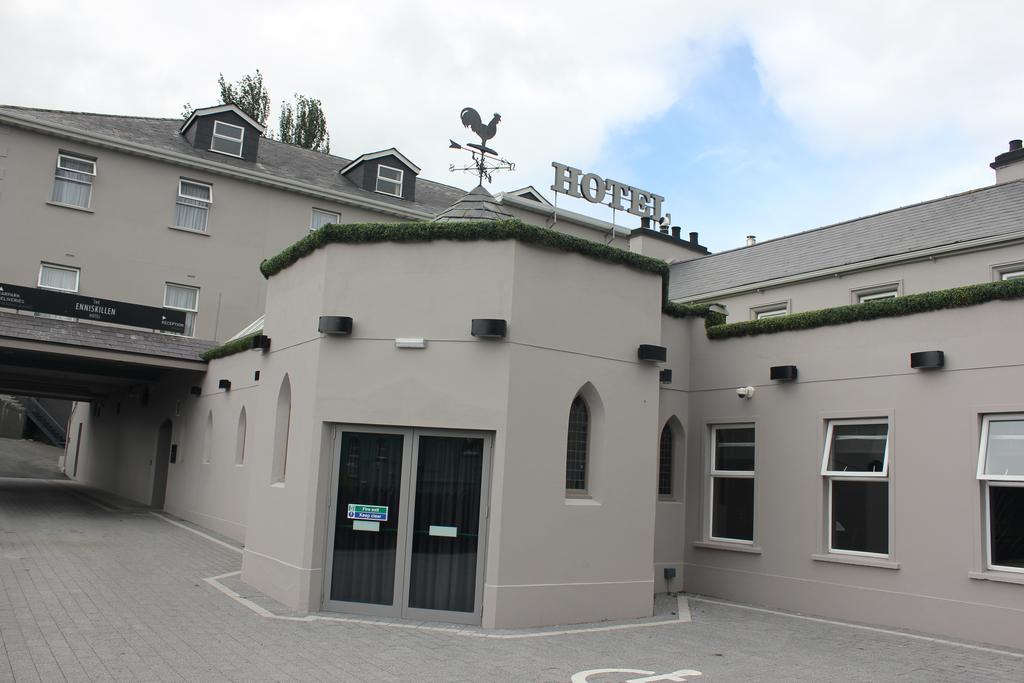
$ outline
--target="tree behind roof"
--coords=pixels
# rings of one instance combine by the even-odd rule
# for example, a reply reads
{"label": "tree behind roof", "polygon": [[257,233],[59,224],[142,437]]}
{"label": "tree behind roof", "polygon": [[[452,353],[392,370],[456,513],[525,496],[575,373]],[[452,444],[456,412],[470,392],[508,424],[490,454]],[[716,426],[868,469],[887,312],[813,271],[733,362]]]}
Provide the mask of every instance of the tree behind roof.
{"label": "tree behind roof", "polygon": [[270,100],[268,90],[264,87],[262,73],[257,69],[254,75],[245,75],[237,83],[233,84],[226,82],[222,74],[219,75],[218,82],[220,90],[220,104],[234,104],[261,125],[265,126],[270,112]]}
{"label": "tree behind roof", "polygon": [[295,94],[295,105],[288,103],[282,103],[279,121],[279,137],[281,141],[324,153],[330,153],[330,140],[325,117],[320,100]]}

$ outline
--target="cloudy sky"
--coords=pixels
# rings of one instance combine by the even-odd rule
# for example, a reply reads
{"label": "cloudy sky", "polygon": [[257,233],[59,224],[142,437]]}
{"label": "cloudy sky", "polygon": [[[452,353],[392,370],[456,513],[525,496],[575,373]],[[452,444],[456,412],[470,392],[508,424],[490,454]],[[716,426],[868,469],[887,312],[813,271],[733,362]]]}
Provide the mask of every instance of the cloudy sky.
{"label": "cloudy sky", "polygon": [[[659,193],[676,222],[716,252],[741,245],[746,234],[768,238],[985,185],[995,177],[988,164],[1013,138],[1024,137],[1024,76],[1018,47],[1024,4],[994,0],[860,0],[848,2],[615,1],[546,2],[347,2],[215,2],[181,6],[142,1],[4,0],[1,4],[0,103],[82,111],[176,117],[186,101],[198,107],[216,103],[218,73],[233,81],[260,68],[273,98],[272,111],[296,92],[323,100],[335,154],[348,157],[395,145],[432,179],[471,188],[470,178],[449,173],[448,139],[473,140],[457,119],[464,105],[503,116],[493,147],[517,163],[516,173],[496,177],[492,192],[531,184],[551,195],[551,161],[556,160]],[[563,197],[559,206],[610,219],[610,211]]]}

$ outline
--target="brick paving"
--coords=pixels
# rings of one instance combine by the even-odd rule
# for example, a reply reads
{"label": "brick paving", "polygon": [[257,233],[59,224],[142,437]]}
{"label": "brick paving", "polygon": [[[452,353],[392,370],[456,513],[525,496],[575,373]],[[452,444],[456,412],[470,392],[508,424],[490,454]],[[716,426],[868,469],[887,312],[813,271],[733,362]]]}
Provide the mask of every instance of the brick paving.
{"label": "brick paving", "polygon": [[[239,570],[240,554],[164,521],[137,505],[104,510],[70,483],[0,477],[0,681],[122,680],[549,681],[569,681],[574,672],[603,668],[627,668],[665,673],[682,669],[703,671],[703,680],[778,680],[1024,681],[1024,653],[1000,653],[817,622],[691,600],[692,622],[622,630],[512,639],[468,637],[432,630],[396,628],[386,624],[283,620],[263,617],[217,590],[203,579]],[[590,681],[609,683],[637,675],[595,675]]]}

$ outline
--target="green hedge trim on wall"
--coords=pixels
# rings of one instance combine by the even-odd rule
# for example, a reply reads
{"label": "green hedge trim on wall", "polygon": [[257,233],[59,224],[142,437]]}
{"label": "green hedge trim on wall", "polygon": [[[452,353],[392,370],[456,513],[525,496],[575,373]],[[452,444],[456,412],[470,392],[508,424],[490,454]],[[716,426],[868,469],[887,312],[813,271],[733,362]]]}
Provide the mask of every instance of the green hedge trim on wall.
{"label": "green hedge trim on wall", "polygon": [[[260,266],[261,273],[268,279],[329,243],[428,242],[439,240],[462,241],[498,241],[512,239],[522,242],[572,253],[658,275],[662,278],[662,301],[666,301],[670,266],[663,261],[599,243],[511,219],[499,221],[473,221],[442,223],[430,222],[342,224],[329,224],[318,229],[274,256],[263,261]],[[248,350],[251,345],[251,335],[205,351],[201,357],[208,361]]]}
{"label": "green hedge trim on wall", "polygon": [[513,239],[521,242],[578,254],[599,260],[659,275],[667,282],[669,269],[668,264],[662,261],[603,244],[564,234],[550,229],[529,225],[515,219],[496,221],[472,221],[441,223],[424,221],[400,223],[331,224],[321,227],[276,255],[263,261],[260,266],[261,272],[267,279],[329,243],[428,242],[439,240],[462,241],[497,241]]}
{"label": "green hedge trim on wall", "polygon": [[664,305],[664,313],[669,316],[677,318],[696,317],[701,317],[705,319],[705,327],[724,324],[726,319],[726,315],[711,308],[719,304],[685,304],[669,302]]}
{"label": "green hedge trim on wall", "polygon": [[722,339],[818,328],[861,321],[903,316],[932,311],[977,305],[992,301],[1024,298],[1024,279],[1015,279],[960,287],[867,302],[826,309],[815,310],[778,317],[727,324],[715,324],[707,327],[707,336],[711,339]]}
{"label": "green hedge trim on wall", "polygon": [[232,355],[252,348],[252,339],[256,336],[262,333],[262,329],[251,334],[210,349],[201,354],[202,360],[207,361]]}

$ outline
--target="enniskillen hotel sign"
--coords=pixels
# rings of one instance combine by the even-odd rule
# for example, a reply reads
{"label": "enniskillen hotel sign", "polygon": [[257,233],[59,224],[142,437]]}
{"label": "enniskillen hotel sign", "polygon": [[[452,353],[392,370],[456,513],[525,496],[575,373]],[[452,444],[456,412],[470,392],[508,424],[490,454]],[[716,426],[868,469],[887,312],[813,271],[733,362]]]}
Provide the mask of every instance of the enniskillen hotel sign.
{"label": "enniskillen hotel sign", "polygon": [[663,197],[652,192],[613,180],[603,178],[593,173],[585,173],[581,170],[558,162],[552,162],[552,166],[555,170],[554,182],[551,188],[554,192],[586,200],[596,204],[606,204],[614,210],[623,210],[636,216],[652,218],[656,221],[661,221]]}
{"label": "enniskillen hotel sign", "polygon": [[0,308],[5,308],[98,321],[167,332],[185,333],[185,312],[85,296],[67,293],[0,283]]}

